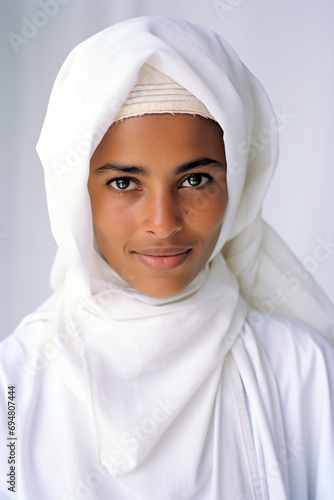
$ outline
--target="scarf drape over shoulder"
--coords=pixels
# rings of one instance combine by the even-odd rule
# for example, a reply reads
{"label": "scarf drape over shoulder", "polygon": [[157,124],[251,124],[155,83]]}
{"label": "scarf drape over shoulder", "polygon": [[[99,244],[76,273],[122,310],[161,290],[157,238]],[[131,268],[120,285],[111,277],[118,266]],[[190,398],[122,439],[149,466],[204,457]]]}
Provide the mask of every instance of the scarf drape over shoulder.
{"label": "scarf drape over shoulder", "polygon": [[[56,79],[37,149],[45,170],[47,197],[53,234],[60,248],[51,275],[55,291],[54,310],[49,326],[53,336],[68,333],[73,341],[55,360],[58,372],[70,390],[93,412],[96,429],[96,444],[100,461],[126,490],[140,498],[178,499],[195,498],[206,484],[212,500],[230,499],[237,489],[242,498],[265,498],[247,410],[250,406],[261,433],[260,438],[264,464],[274,463],[285,438],[278,395],[271,369],[252,332],[252,314],[247,318],[249,308],[260,309],[265,300],[276,295],[275,312],[314,328],[329,339],[334,339],[334,308],[310,276],[296,292],[281,277],[298,262],[281,240],[261,218],[261,206],[277,162],[277,126],[271,105],[262,87],[226,42],[213,31],[183,21],[153,16],[129,20],[106,29],[82,43],[71,52]],[[122,280],[103,259],[95,244],[87,185],[90,157],[115,118],[137,81],[139,72],[145,63],[165,74],[196,97],[220,125],[224,133],[229,201],[219,241],[205,268],[179,296],[168,299],[154,299],[142,295]],[[268,485],[270,499],[288,499],[289,483],[287,473],[282,470]],[[252,138],[260,137],[265,129],[266,139],[256,151],[251,145]],[[177,453],[187,448],[188,463]]]}

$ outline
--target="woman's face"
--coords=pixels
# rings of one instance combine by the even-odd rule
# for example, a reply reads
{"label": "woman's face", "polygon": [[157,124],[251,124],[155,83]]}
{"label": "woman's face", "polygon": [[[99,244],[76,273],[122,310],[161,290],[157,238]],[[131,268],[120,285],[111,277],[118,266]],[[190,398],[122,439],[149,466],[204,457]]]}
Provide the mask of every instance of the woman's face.
{"label": "woman's face", "polygon": [[110,265],[127,283],[147,296],[159,298],[171,297],[183,291],[204,267],[218,240],[228,199],[226,183],[226,164],[222,130],[218,125],[210,120],[196,116],[183,114],[155,114],[129,118],[111,126],[91,158],[88,186],[91,203],[95,235],[103,256]]}

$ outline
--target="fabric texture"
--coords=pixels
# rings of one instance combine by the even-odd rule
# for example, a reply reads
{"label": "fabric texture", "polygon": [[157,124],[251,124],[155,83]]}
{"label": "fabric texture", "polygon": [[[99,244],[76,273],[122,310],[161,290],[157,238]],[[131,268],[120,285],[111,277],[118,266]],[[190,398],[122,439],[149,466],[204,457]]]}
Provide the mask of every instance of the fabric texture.
{"label": "fabric texture", "polygon": [[176,113],[183,113],[197,115],[207,118],[214,119],[203,104],[186,89],[179,85],[166,75],[149,65],[145,63],[140,70],[138,76],[138,80],[113,121],[117,122],[126,118],[147,114]]}
{"label": "fabric texture", "polygon": [[[280,396],[275,376],[266,354],[253,331],[263,320],[263,314],[249,311],[249,305],[258,309],[271,292],[281,287],[281,272],[297,261],[281,241],[261,219],[261,204],[277,163],[277,135],[273,110],[263,89],[226,42],[215,33],[184,21],[152,16],[126,21],[98,33],[75,48],[65,62],[55,82],[37,149],[44,168],[51,225],[59,250],[51,275],[55,294],[47,306],[45,319],[47,335],[59,343],[69,340],[52,362],[54,373],[80,406],[91,412],[90,431],[94,437],[98,461],[130,498],[201,499],[243,498],[280,500],[290,498],[289,473],[286,467],[278,468],[271,482],[263,468],[279,461],[280,452],[286,445],[286,434]],[[139,72],[145,63],[165,74],[199,100],[224,130],[229,200],[220,237],[207,265],[182,294],[168,299],[156,299],[144,296],[124,282],[107,264],[96,248],[87,185],[90,157],[136,84]],[[334,307],[311,279],[297,293],[285,288],[287,300],[277,300],[275,312],[300,321],[333,339]],[[264,130],[270,131],[270,138],[254,156],[250,141]],[[186,450],[187,462],[180,451]]]}

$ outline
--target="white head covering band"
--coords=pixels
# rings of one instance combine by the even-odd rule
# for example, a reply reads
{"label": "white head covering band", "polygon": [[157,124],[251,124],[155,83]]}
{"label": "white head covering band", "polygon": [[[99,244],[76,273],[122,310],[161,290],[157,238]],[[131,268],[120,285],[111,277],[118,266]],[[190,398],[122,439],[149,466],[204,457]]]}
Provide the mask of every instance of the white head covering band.
{"label": "white head covering band", "polygon": [[[247,303],[259,309],[273,290],[280,289],[286,298],[275,303],[275,311],[305,322],[329,337],[333,334],[333,307],[311,278],[296,293],[281,282],[282,273],[297,262],[291,253],[261,218],[261,205],[277,161],[277,129],[272,108],[261,86],[225,41],[215,33],[187,22],[152,16],[129,20],[104,30],[76,47],[64,63],[55,82],[37,149],[45,169],[46,187],[52,229],[59,248],[52,279],[56,293],[49,304],[49,329],[54,336],[67,334],[71,340],[53,362],[67,387],[92,412],[99,460],[116,479],[118,487],[138,498],[209,498],[213,500],[232,498],[266,498],[261,490],[261,472],[250,427],[247,406],[251,408],[253,424],[262,429],[259,438],[264,464],[277,463],[280,450],[284,449],[284,434],[276,385],[271,369],[252,331],[252,314],[247,321]],[[124,117],[128,96],[138,80],[138,74],[145,63],[165,74],[198,99],[220,125],[224,133],[229,201],[220,237],[208,264],[183,293],[170,299],[155,299],[144,296],[121,280],[95,249],[91,210],[87,187],[90,157],[114,120]],[[282,468],[267,485],[269,499],[274,500],[289,498],[288,470]],[[249,148],[251,137],[258,137],[263,129],[271,131],[268,139],[253,157]],[[140,435],[136,429],[145,427],[145,433]],[[183,459],[185,449],[189,460]]]}

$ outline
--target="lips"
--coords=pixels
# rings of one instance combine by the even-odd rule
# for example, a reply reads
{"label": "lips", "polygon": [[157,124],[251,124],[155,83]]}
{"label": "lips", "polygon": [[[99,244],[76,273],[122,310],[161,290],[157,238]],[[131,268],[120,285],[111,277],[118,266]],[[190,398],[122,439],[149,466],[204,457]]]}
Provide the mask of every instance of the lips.
{"label": "lips", "polygon": [[162,271],[166,271],[174,269],[178,267],[185,262],[189,255],[191,248],[162,248],[156,247],[133,252],[139,260],[143,265],[150,269]]}

